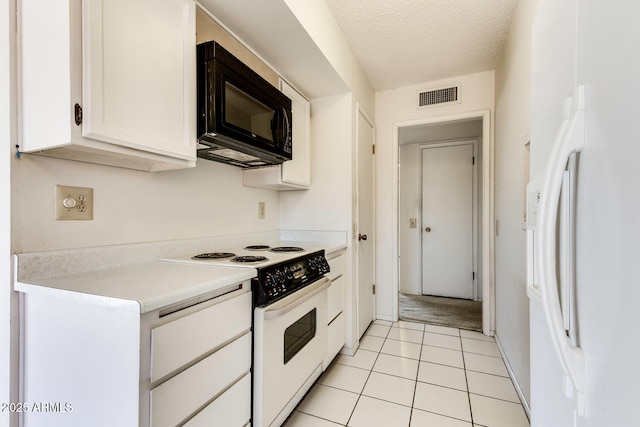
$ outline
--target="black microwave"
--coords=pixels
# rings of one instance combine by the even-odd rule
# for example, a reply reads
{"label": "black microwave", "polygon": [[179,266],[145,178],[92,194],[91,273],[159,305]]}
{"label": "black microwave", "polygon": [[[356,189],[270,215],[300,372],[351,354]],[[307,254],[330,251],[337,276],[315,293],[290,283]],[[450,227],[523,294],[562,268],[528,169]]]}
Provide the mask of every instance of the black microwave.
{"label": "black microwave", "polygon": [[285,95],[214,41],[197,45],[197,108],[198,114],[197,125],[198,143],[197,156],[201,158],[226,163],[245,168],[259,167],[277,164],[292,159],[292,123],[291,100]]}

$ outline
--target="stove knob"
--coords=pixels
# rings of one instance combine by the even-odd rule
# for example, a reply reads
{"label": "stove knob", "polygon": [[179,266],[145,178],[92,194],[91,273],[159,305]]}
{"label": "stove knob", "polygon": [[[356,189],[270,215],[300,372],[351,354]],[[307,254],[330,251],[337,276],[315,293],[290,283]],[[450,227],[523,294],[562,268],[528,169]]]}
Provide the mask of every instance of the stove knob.
{"label": "stove knob", "polygon": [[309,262],[309,266],[312,271],[316,270],[317,266],[316,264],[316,260],[314,259],[310,259]]}
{"label": "stove knob", "polygon": [[285,267],[284,269],[286,278],[288,280],[293,280],[293,274],[290,268],[289,267]]}
{"label": "stove knob", "polygon": [[265,285],[267,288],[271,288],[274,287],[275,283],[275,279],[272,273],[267,273],[265,279]]}
{"label": "stove knob", "polygon": [[282,284],[284,282],[285,278],[285,277],[282,271],[280,270],[279,270],[275,273],[278,284]]}

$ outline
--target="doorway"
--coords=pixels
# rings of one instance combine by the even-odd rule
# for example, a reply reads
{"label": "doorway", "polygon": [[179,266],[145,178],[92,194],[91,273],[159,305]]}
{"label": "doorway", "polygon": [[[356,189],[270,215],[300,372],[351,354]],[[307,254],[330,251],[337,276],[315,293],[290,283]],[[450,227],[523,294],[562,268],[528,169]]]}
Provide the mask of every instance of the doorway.
{"label": "doorway", "polygon": [[[406,303],[407,297],[430,299],[429,304],[448,317],[457,311],[475,316],[474,326],[463,328],[480,330],[489,335],[493,334],[494,326],[492,270],[491,265],[493,245],[491,245],[492,227],[491,191],[492,175],[492,155],[488,111],[482,111],[396,124],[394,131],[394,141],[398,150],[398,158],[397,227],[397,264],[398,280],[396,290],[398,297],[397,318],[401,318],[400,303]],[[441,267],[442,262],[434,262],[447,243],[438,243],[431,248],[426,240],[435,235],[435,228],[427,216],[423,219],[422,195],[422,150],[451,145],[462,146],[476,143],[474,154],[474,185],[475,195],[470,196],[475,210],[471,214],[471,225],[466,218],[467,229],[472,228],[471,238],[465,230],[466,246],[463,261],[455,260],[450,255],[445,258],[444,266],[449,272],[434,274],[436,285],[428,284],[429,276],[423,270],[423,264]],[[466,292],[450,292],[450,286],[445,285],[444,276],[455,276],[451,271],[462,265],[460,276],[464,282],[461,286]],[[446,170],[435,173],[443,181],[457,178],[446,177]],[[414,302],[414,311],[425,301]],[[423,275],[427,283],[423,290]],[[444,161],[436,158],[436,164]],[[470,149],[460,148],[460,152]]]}

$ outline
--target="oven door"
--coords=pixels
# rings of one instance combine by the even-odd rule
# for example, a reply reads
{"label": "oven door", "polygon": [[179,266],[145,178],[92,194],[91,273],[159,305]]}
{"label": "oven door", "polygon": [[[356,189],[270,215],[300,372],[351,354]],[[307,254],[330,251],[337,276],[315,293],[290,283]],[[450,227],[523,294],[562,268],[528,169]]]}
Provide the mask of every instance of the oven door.
{"label": "oven door", "polygon": [[253,413],[253,425],[257,427],[278,426],[282,423],[322,372],[322,363],[327,343],[327,289],[332,282],[324,277],[319,280],[292,294],[268,306],[255,308],[254,318]]}

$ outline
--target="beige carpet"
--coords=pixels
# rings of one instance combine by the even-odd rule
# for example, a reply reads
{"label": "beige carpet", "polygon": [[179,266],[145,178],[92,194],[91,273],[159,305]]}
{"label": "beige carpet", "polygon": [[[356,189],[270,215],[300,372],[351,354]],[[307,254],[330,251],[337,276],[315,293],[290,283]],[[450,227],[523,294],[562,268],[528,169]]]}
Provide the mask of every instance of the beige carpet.
{"label": "beige carpet", "polygon": [[436,325],[454,327],[469,330],[482,331],[482,302],[461,299],[405,294],[399,293],[399,316],[401,320],[405,320],[418,321]]}

